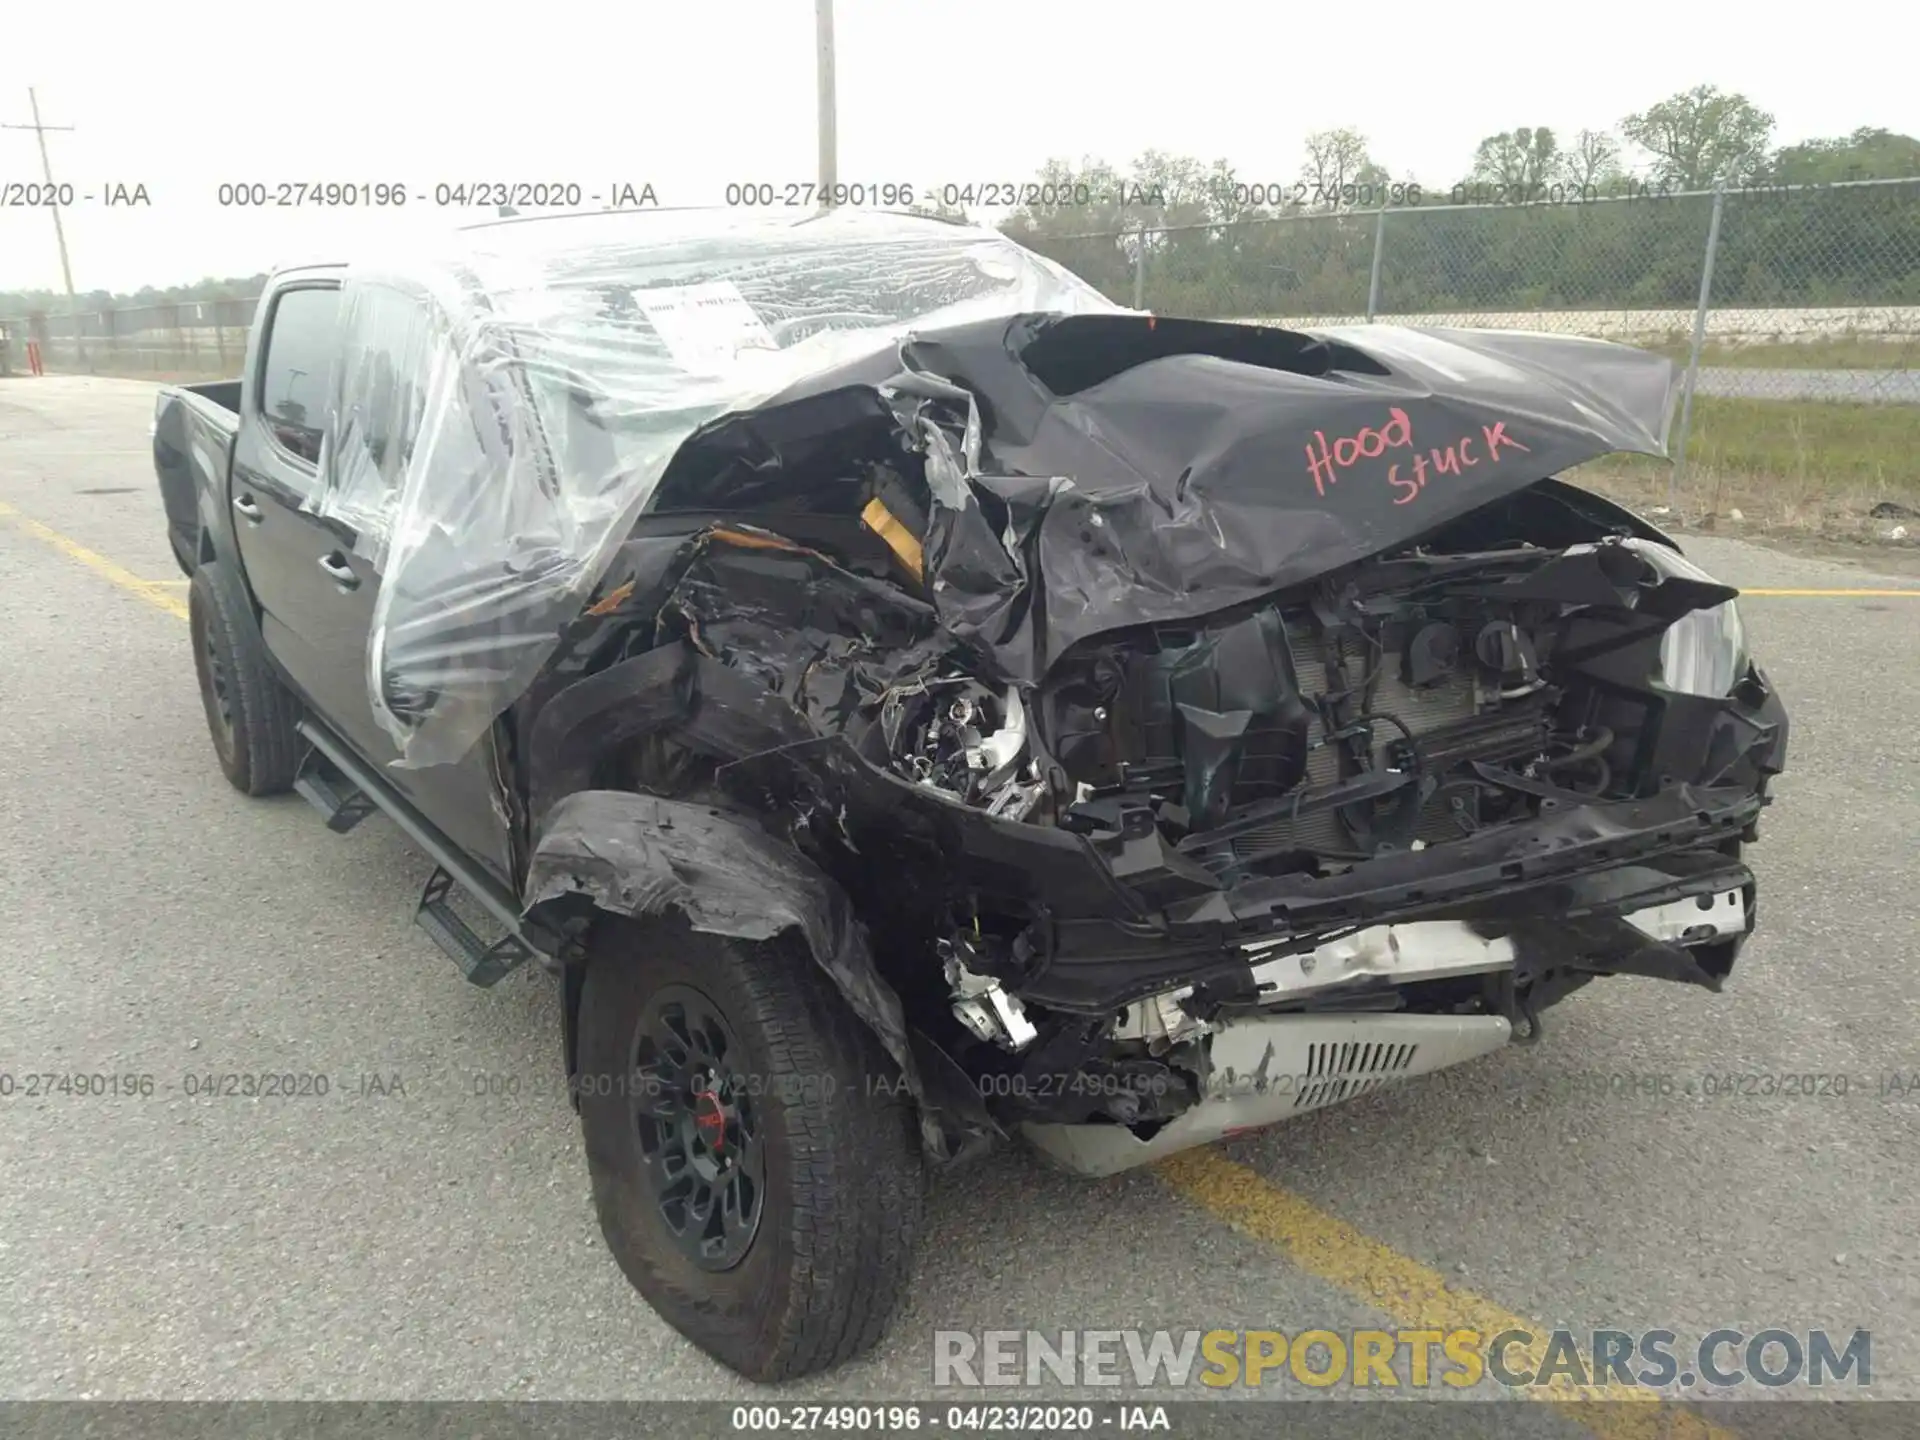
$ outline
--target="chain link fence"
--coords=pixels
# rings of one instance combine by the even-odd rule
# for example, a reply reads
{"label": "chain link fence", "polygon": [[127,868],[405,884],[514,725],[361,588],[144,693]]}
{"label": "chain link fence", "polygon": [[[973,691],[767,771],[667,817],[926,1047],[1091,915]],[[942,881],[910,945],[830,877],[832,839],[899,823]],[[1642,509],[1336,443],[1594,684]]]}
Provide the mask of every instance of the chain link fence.
{"label": "chain link fence", "polygon": [[[1689,466],[1740,477],[1786,473],[1912,496],[1920,474],[1920,178],[1629,196],[1550,204],[1410,205],[1367,211],[1292,214],[1217,224],[1022,237],[1121,303],[1165,314],[1308,327],[1369,322],[1528,329],[1607,338],[1661,351],[1685,368],[1667,495]],[[22,344],[32,339],[46,371],[109,374],[166,380],[223,379],[239,373],[255,296],[8,320],[14,373],[23,373]]]}
{"label": "chain link fence", "polygon": [[1828,524],[1842,495],[1858,518],[1919,518],[1920,468],[1920,178],[1657,194],[1556,204],[1428,205],[1263,218],[1232,223],[1036,237],[1026,241],[1125,303],[1160,313],[1306,327],[1378,322],[1559,332],[1618,341],[1662,352],[1683,366],[1681,407],[1670,447],[1677,461],[1660,482],[1625,486],[1631,499],[1676,507],[1689,470],[1710,491],[1688,496],[1690,511],[1705,516],[1759,500],[1788,528],[1859,533],[1858,523]]}
{"label": "chain link fence", "polygon": [[1618,340],[1659,349],[1686,364],[1699,331],[1697,393],[1733,398],[1920,402],[1920,179],[1686,192],[1559,204],[1413,206],[1365,212],[1302,214],[1225,224],[1038,237],[1029,242],[1120,301],[1164,313],[1310,327],[1371,321],[1544,330]]}
{"label": "chain link fence", "polygon": [[173,382],[227,379],[239,374],[258,296],[252,293],[228,298],[103,309],[81,308],[78,313],[50,313],[0,320],[0,329],[8,336],[6,362],[16,374],[28,371],[27,346],[33,345],[42,369],[51,374],[95,374]]}
{"label": "chain link fence", "polygon": [[[1658,349],[1687,364],[1699,331],[1697,394],[1723,397],[1920,403],[1920,180],[1844,182],[1818,187],[1760,187],[1537,205],[1428,205],[1342,213],[1305,213],[1226,224],[1029,237],[1027,241],[1119,301],[1162,313],[1310,327],[1371,321],[1547,330],[1618,340]],[[6,319],[15,351],[34,339],[49,372],[226,378],[238,371],[256,296]]]}

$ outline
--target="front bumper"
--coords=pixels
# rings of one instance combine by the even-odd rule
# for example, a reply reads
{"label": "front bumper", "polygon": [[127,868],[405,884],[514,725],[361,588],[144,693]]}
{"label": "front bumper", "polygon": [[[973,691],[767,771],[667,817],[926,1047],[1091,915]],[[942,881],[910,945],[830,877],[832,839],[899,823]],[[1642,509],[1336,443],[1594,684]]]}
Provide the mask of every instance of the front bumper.
{"label": "front bumper", "polygon": [[[1245,946],[1260,1003],[1268,1006],[1307,1000],[1323,1001],[1333,992],[1382,984],[1393,986],[1513,969],[1534,958],[1553,959],[1552,953],[1536,956],[1515,933],[1499,933],[1499,927],[1456,920],[1426,920],[1370,927],[1296,953],[1275,953],[1284,941]],[[1702,889],[1685,897],[1648,906],[1619,916],[1637,934],[1659,943],[1687,948],[1725,940],[1744,939],[1751,929],[1751,912],[1744,886],[1729,883],[1728,888]],[[1564,963],[1595,960],[1570,946],[1557,957]],[[1737,879],[1731,872],[1714,872],[1713,881]]]}
{"label": "front bumper", "polygon": [[1648,935],[1625,920],[1635,912],[1737,892],[1744,916],[1753,910],[1752,875],[1725,851],[1753,825],[1766,800],[1747,786],[1713,788],[1679,785],[1646,799],[1566,805],[1530,822],[1488,830],[1441,846],[1382,856],[1335,875],[1263,878],[1177,906],[1152,920],[1087,919],[1043,921],[1025,936],[1028,977],[1011,987],[1025,1003],[1091,1015],[1188,985],[1228,1004],[1268,1004],[1255,977],[1256,957],[1312,956],[1332,932],[1414,920],[1460,921],[1481,941],[1506,941],[1518,964],[1585,963],[1595,973],[1638,973],[1690,981],[1716,989],[1726,970],[1704,969],[1668,937]]}
{"label": "front bumper", "polygon": [[[1351,1099],[1394,1082],[1425,1075],[1497,1051],[1515,1037],[1506,1016],[1363,1014],[1250,1014],[1218,1023],[1203,1040],[1206,1070],[1195,1104],[1145,1137],[1124,1124],[1025,1123],[1021,1132],[1054,1162],[1083,1175],[1102,1176],[1145,1165],[1172,1154]],[[1464,922],[1441,920],[1374,926],[1299,954],[1259,963],[1253,971],[1261,996],[1274,1004],[1375,983],[1395,985],[1515,971],[1528,960],[1511,936],[1486,936]],[[1697,946],[1745,938],[1753,919],[1744,890],[1732,889],[1659,904],[1620,917],[1635,934],[1667,946]]]}

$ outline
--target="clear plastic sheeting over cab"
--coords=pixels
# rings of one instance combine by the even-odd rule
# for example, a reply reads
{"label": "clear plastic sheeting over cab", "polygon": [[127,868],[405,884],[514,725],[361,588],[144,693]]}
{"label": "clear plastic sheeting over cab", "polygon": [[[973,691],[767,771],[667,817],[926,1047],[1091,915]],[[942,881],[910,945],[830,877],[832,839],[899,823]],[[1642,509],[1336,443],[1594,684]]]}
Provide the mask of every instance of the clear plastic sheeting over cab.
{"label": "clear plastic sheeting over cab", "polygon": [[1121,309],[1069,273],[991,230],[892,213],[845,211],[798,215],[698,210],[621,212],[504,222],[461,232],[440,250],[360,261],[347,268],[341,303],[343,340],[331,377],[319,482],[309,508],[353,528],[356,549],[382,572],[368,643],[368,685],[374,713],[408,768],[456,762],[534,679],[589,596],[683,441],[715,418],[762,403],[816,371],[895,346],[916,329],[1037,311],[1076,313]]}

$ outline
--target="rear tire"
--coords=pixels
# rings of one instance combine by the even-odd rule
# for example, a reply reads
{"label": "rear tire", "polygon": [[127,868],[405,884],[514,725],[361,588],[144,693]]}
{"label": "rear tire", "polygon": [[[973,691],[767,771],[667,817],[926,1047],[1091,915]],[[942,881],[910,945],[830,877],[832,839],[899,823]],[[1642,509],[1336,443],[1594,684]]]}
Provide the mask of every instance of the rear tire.
{"label": "rear tire", "polygon": [[753,1381],[774,1382],[825,1371],[877,1343],[907,1286],[923,1205],[924,1169],[913,1106],[892,1063],[792,931],[763,944],[692,931],[682,918],[608,923],[590,960],[579,1005],[579,1100],[592,1189],[603,1235],[625,1275],[661,1317],[712,1357]]}
{"label": "rear tire", "polygon": [[217,559],[200,564],[193,572],[189,592],[189,623],[198,678],[210,734],[222,771],[235,788],[252,797],[283,793],[291,787],[297,772],[301,742],[295,727],[299,707],[270,667],[250,611],[250,601],[233,569]]}

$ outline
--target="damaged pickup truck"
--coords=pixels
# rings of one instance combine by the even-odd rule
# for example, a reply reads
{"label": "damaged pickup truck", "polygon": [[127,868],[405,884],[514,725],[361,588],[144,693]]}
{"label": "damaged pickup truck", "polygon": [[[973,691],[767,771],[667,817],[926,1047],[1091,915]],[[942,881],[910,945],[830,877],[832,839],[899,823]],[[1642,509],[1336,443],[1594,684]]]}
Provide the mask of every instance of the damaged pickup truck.
{"label": "damaged pickup truck", "polygon": [[1786,755],[1786,713],[1746,645],[1734,598],[1657,530],[1555,475],[1611,451],[1663,453],[1675,374],[1664,358],[1585,338],[1378,326],[1305,332],[1132,313],[995,232],[902,215],[658,212],[503,222],[466,231],[445,253],[279,271],[263,298],[240,383],[163,391],[153,441],[176,550],[190,574],[194,655],[219,763],[246,794],[299,789],[339,831],[380,809],[435,860],[417,919],[479,984],[534,958],[562,979],[565,1051],[602,1230],[624,1272],[664,1317],[725,1364],[763,1381],[823,1370],[876,1341],[907,1279],[926,1171],[1016,1132],[1071,1169],[1100,1176],[1539,1037],[1543,1011],[1601,975],[1721,988],[1755,922],[1755,881],[1742,855]]}

